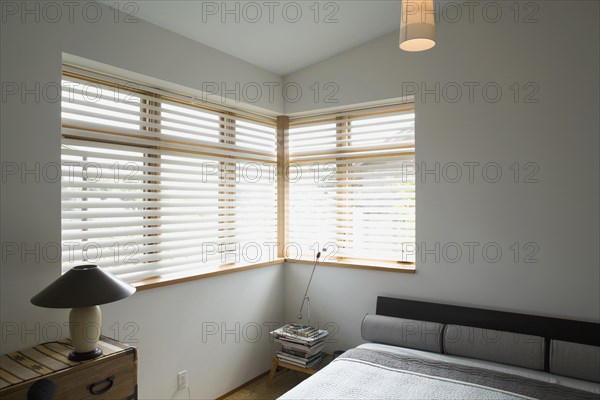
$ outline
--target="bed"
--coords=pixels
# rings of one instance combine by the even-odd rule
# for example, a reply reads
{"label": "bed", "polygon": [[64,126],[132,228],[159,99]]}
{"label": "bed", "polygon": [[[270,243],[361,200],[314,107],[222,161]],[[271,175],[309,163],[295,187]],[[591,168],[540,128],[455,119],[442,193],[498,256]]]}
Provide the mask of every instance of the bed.
{"label": "bed", "polygon": [[600,324],[545,317],[382,297],[378,297],[376,315],[367,314],[361,324],[362,337],[369,342],[347,351],[317,373],[283,395],[281,399],[535,399],[600,399]]}

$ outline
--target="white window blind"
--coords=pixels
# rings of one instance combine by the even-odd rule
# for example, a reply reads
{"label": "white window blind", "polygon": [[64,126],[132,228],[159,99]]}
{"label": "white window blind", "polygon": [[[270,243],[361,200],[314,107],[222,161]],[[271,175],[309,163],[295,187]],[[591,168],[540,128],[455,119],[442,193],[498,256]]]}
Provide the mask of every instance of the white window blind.
{"label": "white window blind", "polygon": [[166,278],[187,275],[227,264],[249,264],[272,259],[277,250],[276,126],[273,118],[215,109],[198,101],[172,94],[65,66],[63,74],[62,123],[62,218],[63,271],[84,263],[95,263],[130,283],[155,277]]}
{"label": "white window blind", "polygon": [[290,119],[289,140],[289,199],[286,252],[290,258],[314,259],[315,251],[326,246],[328,261],[350,262],[354,260],[364,263],[414,262],[415,224],[415,199],[414,161],[415,151],[414,110],[411,103],[346,113]]}

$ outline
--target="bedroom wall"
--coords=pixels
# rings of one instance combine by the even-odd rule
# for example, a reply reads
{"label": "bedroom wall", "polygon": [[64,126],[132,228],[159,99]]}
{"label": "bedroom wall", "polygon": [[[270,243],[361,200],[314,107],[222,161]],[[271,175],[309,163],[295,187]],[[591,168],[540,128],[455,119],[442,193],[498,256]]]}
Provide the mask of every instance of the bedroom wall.
{"label": "bedroom wall", "polygon": [[[376,295],[381,295],[594,321],[600,321],[599,196],[599,47],[598,2],[577,1],[539,2],[539,12],[521,9],[520,21],[527,15],[538,19],[537,23],[513,23],[512,2],[500,2],[504,17],[498,23],[488,23],[477,12],[472,23],[465,17],[453,24],[443,17],[437,26],[437,46],[427,52],[412,54],[399,51],[397,33],[390,34],[285,77],[298,83],[334,81],[338,86],[337,103],[315,105],[307,101],[286,104],[286,114],[306,112],[318,108],[347,105],[409,95],[415,83],[420,90],[415,94],[417,163],[433,170],[438,162],[441,170],[439,184],[433,175],[417,175],[417,242],[433,252],[419,252],[416,275],[319,266],[310,293],[313,314],[320,323],[333,322],[339,327],[338,340],[330,349],[351,347],[361,342],[359,325],[364,313],[375,311]],[[311,266],[289,264],[285,273],[286,317],[295,318]],[[492,166],[483,177],[482,166],[495,162],[503,174],[497,183]],[[471,184],[465,162],[480,162]],[[491,101],[496,83],[504,91],[498,102]],[[467,88],[468,82],[479,85],[470,103]],[[451,163],[458,163],[464,175],[454,184],[456,175]],[[471,263],[466,242],[478,243]],[[515,103],[510,86],[517,82],[521,91]],[[536,103],[525,102],[525,96],[535,90]],[[457,102],[454,82],[465,90]],[[519,163],[520,175],[514,184],[514,163]],[[517,241],[521,248],[516,261],[512,244]],[[525,257],[537,249],[533,263],[525,262]],[[502,251],[502,257],[494,263],[495,255],[496,244]],[[487,100],[480,89],[491,83]],[[538,183],[524,182],[529,172]],[[456,248],[454,242],[464,252],[457,260]],[[481,250],[487,243],[489,253],[486,259]],[[421,83],[433,93],[423,95]],[[480,12],[486,2],[478,2]],[[436,99],[436,82],[440,88]],[[524,87],[530,81],[536,86]]]}
{"label": "bedroom wall", "polygon": [[[32,306],[28,300],[60,275],[60,264],[52,251],[60,241],[60,184],[46,166],[60,163],[60,102],[52,100],[55,93],[43,91],[48,84],[60,82],[62,52],[67,53],[201,91],[203,82],[258,82],[281,81],[280,77],[225,54],[144,22],[124,23],[122,13],[116,16],[107,7],[91,3],[86,22],[81,13],[87,3],[76,2],[72,22],[65,7],[63,17],[53,23],[52,9],[35,9],[46,2],[26,2],[32,13],[21,16],[23,3],[3,2],[0,36],[2,65],[0,76],[3,85],[0,122],[3,175],[1,193],[1,220],[2,262],[0,269],[0,308],[2,327],[1,353],[5,353],[68,333],[64,323],[69,313],[65,310],[48,310]],[[264,331],[257,344],[243,338],[255,339],[252,325],[281,320],[283,309],[280,301],[283,278],[281,266],[271,266],[138,293],[128,300],[104,306],[104,333],[136,344],[139,348],[139,385],[141,398],[187,398],[187,391],[175,393],[177,372],[187,368],[192,397],[207,398],[219,396],[270,368],[271,346]],[[201,334],[216,327],[234,330],[221,340],[219,335],[209,335],[204,343]],[[270,103],[266,98],[256,105],[279,113],[283,107],[280,99]],[[35,93],[8,95],[8,83],[16,83],[19,88],[32,89]],[[101,7],[102,19],[93,23],[95,7]],[[9,3],[19,6],[16,16],[4,6]],[[12,176],[7,168],[15,163],[20,170]],[[28,173],[21,179],[21,166],[39,173]],[[37,82],[39,98],[35,97]]]}

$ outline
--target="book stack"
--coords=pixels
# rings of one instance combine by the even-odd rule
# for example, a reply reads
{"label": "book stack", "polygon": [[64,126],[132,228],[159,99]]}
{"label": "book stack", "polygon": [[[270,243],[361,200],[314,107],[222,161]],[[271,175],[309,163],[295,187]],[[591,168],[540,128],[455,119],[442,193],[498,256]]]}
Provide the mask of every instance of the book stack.
{"label": "book stack", "polygon": [[324,340],[330,333],[326,330],[322,330],[306,325],[290,323],[270,333],[274,336],[276,342],[282,344],[282,350],[277,352],[277,358],[281,361],[304,368],[312,368],[319,364],[327,354],[322,351],[325,344]]}

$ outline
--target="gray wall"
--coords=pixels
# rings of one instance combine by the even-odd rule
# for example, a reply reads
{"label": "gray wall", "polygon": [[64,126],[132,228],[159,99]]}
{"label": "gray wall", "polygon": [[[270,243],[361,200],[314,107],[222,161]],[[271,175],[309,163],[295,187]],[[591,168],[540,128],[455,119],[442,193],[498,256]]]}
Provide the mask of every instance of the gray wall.
{"label": "gray wall", "polygon": [[[281,296],[283,273],[280,265],[138,293],[129,299],[103,307],[103,332],[139,346],[139,385],[141,398],[187,398],[187,391],[176,393],[176,373],[187,368],[192,396],[196,398],[216,397],[267,370],[273,350],[264,329],[257,345],[228,333],[221,344],[220,335],[210,335],[204,344],[201,335],[207,324],[236,331],[235,321],[240,323],[239,331],[254,340],[251,326],[268,321],[281,321],[283,310]],[[81,12],[84,3],[78,3],[72,23],[66,14],[56,23],[47,22],[42,13],[39,24],[30,15],[23,24],[20,16],[7,16],[0,29],[2,67],[0,77],[3,85],[12,82],[31,88],[39,81],[41,89],[49,83],[60,83],[62,52],[198,90],[202,90],[202,82],[227,82],[230,88],[236,82],[278,82],[280,77],[237,59],[147,23],[123,23],[122,14],[115,24],[113,12],[102,5],[102,19],[94,23],[84,21]],[[1,238],[3,250],[0,278],[2,337],[0,344],[2,353],[56,338],[58,325],[64,335],[68,335],[67,327],[62,325],[68,318],[68,310],[48,310],[32,306],[28,300],[60,275],[60,264],[51,252],[43,256],[44,250],[60,243],[60,183],[54,182],[49,169],[38,178],[28,174],[23,183],[18,175],[5,177],[1,192]],[[60,103],[28,95],[23,102],[19,95],[5,97],[1,105],[0,144],[3,167],[15,162],[30,169],[60,163]],[[280,113],[283,107],[280,98],[271,104],[266,98],[254,105]],[[4,251],[14,243],[20,248],[15,256]],[[34,249],[38,243],[40,251],[21,256],[21,250]],[[89,8],[89,16],[94,19],[93,8]]]}
{"label": "gray wall", "polygon": [[[398,34],[390,34],[285,77],[288,82],[337,82],[339,104],[312,103],[312,98],[286,105],[286,113],[299,113],[328,106],[340,106],[407,95],[407,85],[424,83],[432,89],[437,81],[449,91],[437,103],[432,95],[415,95],[417,164],[448,166],[460,163],[464,178],[453,184],[455,169],[449,168],[437,184],[432,175],[417,177],[417,242],[433,250],[440,243],[439,260],[432,254],[419,254],[416,275],[323,267],[317,271],[311,291],[312,312],[319,321],[337,323],[341,349],[360,343],[359,323],[365,313],[374,311],[376,295],[384,295],[595,321],[600,321],[599,198],[599,47],[598,2],[539,2],[538,24],[514,24],[506,2],[504,19],[494,25],[481,19],[456,23],[440,22],[437,27],[437,46],[428,52],[413,55],[398,50]],[[290,265],[285,272],[286,316],[294,319],[310,269],[307,265]],[[538,103],[514,102],[509,86],[518,81],[523,91],[525,82],[534,82],[539,88]],[[462,100],[451,104],[451,83],[479,82],[473,103],[469,102],[466,89]],[[496,104],[484,99],[480,87],[489,82],[499,83],[504,95]],[[482,177],[481,165],[498,162],[503,174],[498,183],[490,183]],[[504,253],[496,263],[487,262],[481,251],[486,243],[497,243]],[[523,183],[526,162],[536,163],[538,183]],[[539,263],[525,263],[524,258],[533,248],[523,249],[531,241],[540,248],[535,257]],[[481,162],[470,184],[463,162]],[[471,263],[465,242],[479,242]],[[510,166],[518,161],[522,173],[517,184]],[[452,242],[460,245],[464,255],[455,263]],[[518,241],[522,248],[516,263],[510,245]],[[493,247],[488,247],[488,259],[494,259]],[[485,177],[494,181],[493,166]]]}

